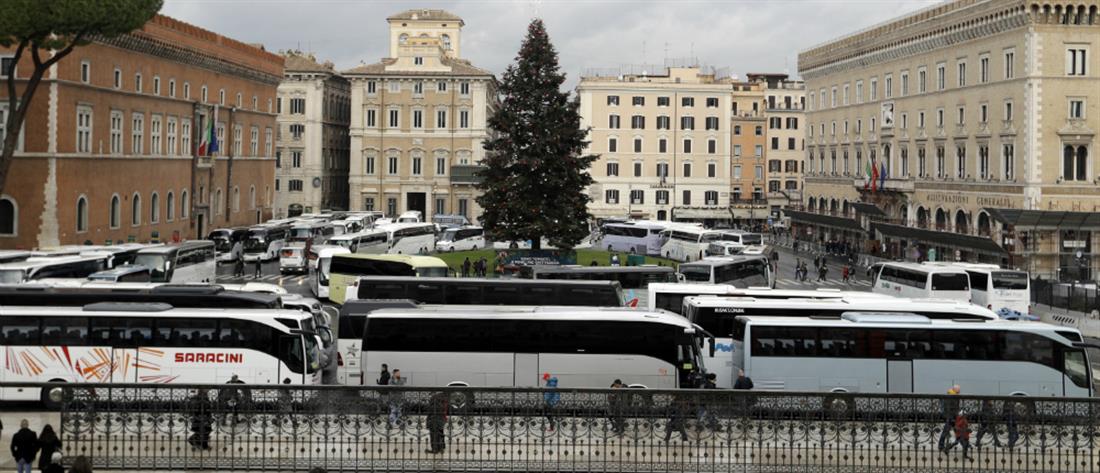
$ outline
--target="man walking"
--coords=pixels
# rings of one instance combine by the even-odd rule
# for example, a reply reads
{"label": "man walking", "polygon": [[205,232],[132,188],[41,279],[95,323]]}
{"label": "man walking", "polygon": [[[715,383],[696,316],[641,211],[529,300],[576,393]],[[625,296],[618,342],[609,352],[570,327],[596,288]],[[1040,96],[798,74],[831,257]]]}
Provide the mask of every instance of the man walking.
{"label": "man walking", "polygon": [[[389,423],[391,427],[396,427],[400,419],[402,412],[403,393],[399,391],[389,393]],[[403,378],[399,369],[395,368],[389,381],[389,385],[400,387],[405,385],[406,379]]]}
{"label": "man walking", "polygon": [[445,441],[444,430],[447,419],[449,400],[448,396],[444,392],[439,392],[432,395],[429,399],[426,420],[427,427],[429,431],[430,447],[426,452],[432,454],[443,452],[445,449]]}
{"label": "man walking", "polygon": [[[614,392],[608,395],[609,413],[613,432],[617,435],[625,434],[626,424],[624,417],[624,411],[626,399],[626,393]],[[616,390],[620,390],[626,387],[620,379],[615,379],[609,388]]]}
{"label": "man walking", "polygon": [[390,372],[389,372],[387,364],[383,363],[381,366],[382,369],[379,377],[377,380],[377,384],[383,386],[388,385],[391,378]]}
{"label": "man walking", "polygon": [[34,460],[38,451],[38,441],[36,433],[29,429],[29,423],[27,419],[20,420],[20,430],[13,435],[11,445],[11,453],[16,461],[17,469],[17,473],[31,473]]}
{"label": "man walking", "polygon": [[245,269],[243,257],[238,256],[234,263],[234,276],[238,278],[243,278]]}
{"label": "man walking", "polygon": [[462,264],[461,271],[462,277],[470,277],[471,264],[472,264],[469,258],[470,257],[466,257]]}
{"label": "man walking", "polygon": [[959,385],[954,385],[946,392],[950,397],[942,401],[942,412],[944,423],[938,441],[938,449],[942,452],[946,452],[946,444],[949,433],[954,430],[956,418],[960,407],[960,402],[957,397],[961,393],[961,389]]}
{"label": "man walking", "polygon": [[259,279],[262,275],[262,259],[258,257],[254,263],[254,279]]}

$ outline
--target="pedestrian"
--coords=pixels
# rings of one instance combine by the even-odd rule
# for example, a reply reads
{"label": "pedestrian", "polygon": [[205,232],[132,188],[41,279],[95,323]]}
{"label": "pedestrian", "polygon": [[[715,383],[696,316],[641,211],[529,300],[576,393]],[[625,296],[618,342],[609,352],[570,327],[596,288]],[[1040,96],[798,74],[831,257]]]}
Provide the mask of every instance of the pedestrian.
{"label": "pedestrian", "polygon": [[447,420],[449,404],[449,398],[444,392],[437,392],[430,397],[427,408],[426,424],[429,431],[430,447],[426,452],[432,454],[443,452],[445,449],[445,439],[444,430]]}
{"label": "pedestrian", "polygon": [[995,412],[993,401],[988,399],[982,401],[978,415],[976,420],[980,423],[975,439],[974,448],[981,448],[982,439],[986,434],[990,434],[996,447],[1001,447],[1000,439],[997,436],[996,429],[998,422],[999,413]]}
{"label": "pedestrian", "polygon": [[[389,426],[396,427],[401,417],[402,412],[403,392],[399,391],[389,392]],[[399,369],[395,368],[389,381],[389,386],[394,386],[401,387],[405,385],[406,379],[402,377]]]}
{"label": "pedestrian", "polygon": [[942,400],[941,405],[942,408],[943,422],[941,433],[938,439],[938,449],[942,452],[946,452],[946,444],[949,432],[953,431],[955,423],[955,418],[959,410],[960,402],[957,397],[961,393],[961,389],[959,385],[953,385],[947,392],[948,398]]}
{"label": "pedestrian", "polygon": [[822,264],[819,270],[819,276],[818,281],[821,282],[826,282],[827,280],[827,275],[828,269],[826,265]]}
{"label": "pedestrian", "polygon": [[842,269],[842,278],[844,283],[849,283],[850,268],[848,265],[844,265]]}
{"label": "pedestrian", "polygon": [[754,387],[753,381],[746,375],[743,369],[738,369],[738,377],[734,384],[733,389],[738,390],[752,390]]}
{"label": "pedestrian", "polygon": [[554,409],[560,400],[560,394],[557,390],[558,382],[558,378],[550,375],[549,373],[543,373],[543,380],[547,389],[544,393],[544,408],[545,416],[549,424],[547,431],[555,431],[555,420],[553,414]]}
{"label": "pedestrian", "polygon": [[801,262],[800,258],[796,258],[796,264],[794,269],[795,271],[795,279],[798,280],[800,279],[800,267],[802,262]]}
{"label": "pedestrian", "polygon": [[[702,430],[704,425],[713,431],[718,432],[722,430],[720,423],[715,413],[716,409],[708,406],[708,401],[713,402],[712,396],[700,396],[701,401],[700,404],[698,430]],[[714,390],[718,389],[717,384],[717,374],[712,372],[707,374],[701,389],[708,390]]]}
{"label": "pedestrian", "polygon": [[376,381],[378,385],[384,386],[389,384],[391,377],[387,364],[383,363],[381,366],[381,372],[379,377]]}
{"label": "pedestrian", "polygon": [[[613,432],[617,435],[625,434],[626,425],[625,418],[625,412],[627,397],[625,392],[613,392],[608,395],[609,415]],[[609,388],[615,390],[623,389],[626,387],[620,379],[615,379]]]}
{"label": "pedestrian", "polygon": [[469,277],[472,264],[468,256],[463,260],[461,272],[462,277]]}
{"label": "pedestrian", "polygon": [[[42,473],[66,473],[61,463],[63,458],[63,453],[56,451],[51,454],[49,458],[49,462],[46,466],[42,468]],[[43,459],[45,456],[43,453]]]}
{"label": "pedestrian", "polygon": [[90,462],[85,455],[78,455],[74,460],[72,465],[69,470],[69,473],[93,473]]}
{"label": "pedestrian", "polygon": [[[239,418],[239,413],[246,402],[246,394],[243,390],[236,386],[219,388],[218,399],[220,406],[225,412],[225,417],[223,417],[222,425],[227,425],[231,412],[234,424],[236,424]],[[226,384],[233,385],[239,385],[245,383],[234,373]]]}
{"label": "pedestrian", "polygon": [[965,411],[960,410],[955,417],[955,421],[953,426],[953,430],[955,438],[953,442],[944,449],[944,452],[950,450],[956,445],[961,445],[963,450],[963,459],[972,460],[968,453],[970,448],[969,442],[970,434],[969,422]]}
{"label": "pedestrian", "polygon": [[243,278],[245,269],[244,261],[242,257],[238,255],[234,263],[234,276],[239,278]]}
{"label": "pedestrian", "polygon": [[53,456],[60,451],[62,447],[62,443],[56,434],[53,428],[50,424],[46,424],[43,428],[38,438],[38,448],[40,452],[39,461],[39,469],[45,471],[53,460]]}
{"label": "pedestrian", "polygon": [[1011,402],[1004,402],[1002,408],[1002,418],[1005,424],[1007,435],[1007,448],[1013,449],[1018,440],[1020,435],[1018,430],[1017,419],[1017,403]]}
{"label": "pedestrian", "polygon": [[483,256],[479,259],[480,268],[480,272],[479,277],[487,277],[488,263],[487,259]]}
{"label": "pedestrian", "polygon": [[620,256],[616,253],[612,253],[611,257],[610,258],[610,265],[616,267],[621,265]]}
{"label": "pedestrian", "polygon": [[31,473],[34,460],[37,454],[39,445],[36,433],[29,428],[29,421],[23,418],[20,422],[20,429],[13,435],[11,443],[11,453],[16,461],[17,469],[17,473]]}
{"label": "pedestrian", "polygon": [[211,412],[212,408],[209,398],[209,393],[207,389],[198,389],[195,395],[190,399],[191,421],[190,429],[192,433],[188,440],[193,449],[209,450],[211,448],[209,443],[212,430],[213,421]]}
{"label": "pedestrian", "polygon": [[262,275],[262,259],[258,256],[254,263],[254,278],[259,279]]}
{"label": "pedestrian", "polygon": [[680,434],[681,441],[687,442],[688,438],[686,430],[686,424],[690,406],[687,397],[681,394],[674,394],[674,397],[669,407],[669,419],[666,426],[665,441],[668,443],[674,430]]}

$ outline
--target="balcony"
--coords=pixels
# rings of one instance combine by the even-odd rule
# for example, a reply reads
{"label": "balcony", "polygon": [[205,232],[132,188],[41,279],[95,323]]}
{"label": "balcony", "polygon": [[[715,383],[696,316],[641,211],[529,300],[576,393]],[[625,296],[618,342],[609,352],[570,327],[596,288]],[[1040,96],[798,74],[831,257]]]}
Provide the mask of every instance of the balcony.
{"label": "balcony", "polygon": [[450,180],[451,184],[473,185],[479,184],[482,180],[482,178],[476,174],[487,167],[478,165],[454,165],[450,167]]}
{"label": "balcony", "polygon": [[[888,177],[884,183],[880,180],[876,180],[875,187],[880,190],[909,193],[915,192],[915,183],[914,179],[909,177],[901,178]],[[863,177],[857,177],[852,180],[853,186],[858,190],[862,190],[868,182],[867,178]]]}

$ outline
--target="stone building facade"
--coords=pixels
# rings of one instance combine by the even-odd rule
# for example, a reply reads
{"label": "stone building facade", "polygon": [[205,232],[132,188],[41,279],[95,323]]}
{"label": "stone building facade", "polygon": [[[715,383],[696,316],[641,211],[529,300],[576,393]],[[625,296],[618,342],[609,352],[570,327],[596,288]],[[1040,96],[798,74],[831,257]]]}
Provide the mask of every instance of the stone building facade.
{"label": "stone building facade", "polygon": [[[274,198],[274,144],[276,87],[283,74],[283,58],[264,50],[159,14],[138,30],[115,39],[99,39],[78,48],[48,71],[33,100],[0,205],[0,248],[47,248],[65,244],[162,241],[202,238],[212,227],[245,225],[269,218]],[[198,134],[215,114],[222,150],[213,157],[197,157]],[[29,58],[15,66],[16,77],[27,77],[32,66]],[[0,107],[0,117],[7,114],[6,97]],[[0,50],[0,56],[11,56],[11,50]]]}
{"label": "stone building facade", "polygon": [[[1087,220],[1064,217],[1100,211],[1100,173],[1095,160],[1100,123],[1100,64],[1095,53],[1100,42],[1100,2],[1037,2],[1022,0],[960,0],[929,8],[803,51],[799,57],[799,70],[806,83],[808,108],[805,162],[805,212],[793,216],[802,223],[802,237],[810,240],[853,239],[865,251],[912,259],[986,261],[1024,267],[1034,273],[1056,275],[1068,266],[1097,268],[1100,230]],[[1005,216],[1034,211],[1050,224],[1040,227]]]}
{"label": "stone building facade", "polygon": [[313,56],[299,52],[289,52],[284,55],[286,60],[284,78],[278,89],[276,107],[278,126],[276,146],[275,216],[282,217],[314,212],[324,209],[348,210],[349,131],[351,98],[349,81],[335,72],[331,62],[318,63]]}
{"label": "stone building facade", "polygon": [[731,211],[736,219],[751,222],[764,218],[768,215],[767,197],[765,193],[767,179],[768,129],[768,121],[765,112],[765,91],[766,83],[759,81],[746,81],[732,83],[731,114],[731,164],[730,201]]}
{"label": "stone building facade", "polygon": [[388,17],[390,32],[390,56],[376,63],[355,67],[343,73],[351,82],[349,205],[351,210],[381,210],[388,216],[411,210],[421,211],[429,221],[434,214],[462,214],[475,223],[482,214],[477,204],[476,174],[484,155],[483,143],[489,136],[487,121],[498,105],[497,82],[492,74],[471,64],[459,56],[461,31],[464,24],[461,18],[443,10],[410,10]]}
{"label": "stone building facade", "polygon": [[789,79],[786,74],[748,74],[749,81],[762,83],[764,87],[764,113],[767,119],[766,168],[766,197],[771,214],[777,215],[780,209],[786,207],[792,203],[801,204],[802,179],[801,164],[805,149],[805,86],[802,81]]}

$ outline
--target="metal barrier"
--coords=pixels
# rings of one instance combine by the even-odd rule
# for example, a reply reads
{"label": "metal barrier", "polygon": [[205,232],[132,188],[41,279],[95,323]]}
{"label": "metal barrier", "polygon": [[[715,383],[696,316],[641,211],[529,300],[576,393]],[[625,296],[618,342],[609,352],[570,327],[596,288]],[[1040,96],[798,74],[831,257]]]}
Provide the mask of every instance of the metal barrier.
{"label": "metal barrier", "polygon": [[[632,389],[582,390],[340,387],[104,385],[70,385],[57,389],[47,386],[61,407],[61,434],[67,461],[80,454],[89,457],[96,469],[157,470],[250,470],[303,472],[318,466],[330,471],[832,471],[1029,471],[1100,472],[1100,399],[805,393],[712,390],[668,391]],[[964,431],[954,414],[960,412],[969,423],[968,443],[955,435]],[[941,452],[940,443],[954,447]]]}

